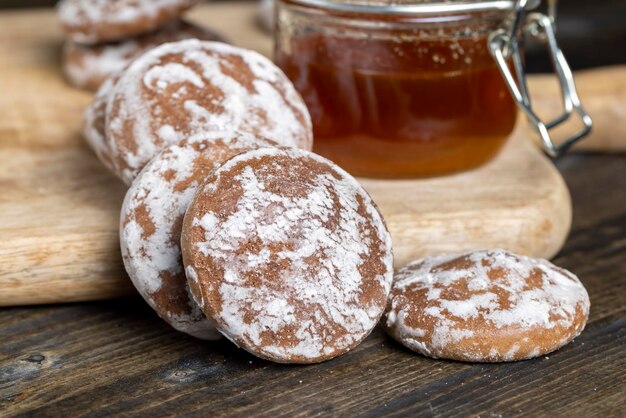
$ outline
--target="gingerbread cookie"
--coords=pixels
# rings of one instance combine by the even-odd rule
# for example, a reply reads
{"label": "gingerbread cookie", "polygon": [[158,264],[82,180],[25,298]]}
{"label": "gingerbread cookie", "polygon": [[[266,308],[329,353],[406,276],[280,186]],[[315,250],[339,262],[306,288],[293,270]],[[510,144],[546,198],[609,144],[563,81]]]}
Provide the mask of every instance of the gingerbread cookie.
{"label": "gingerbread cookie", "polygon": [[115,169],[113,165],[111,154],[105,134],[105,114],[106,106],[109,96],[121,73],[115,73],[105,80],[99,89],[90,105],[85,109],[82,128],[82,136],[96,155],[106,168],[115,173]]}
{"label": "gingerbread cookie", "polygon": [[195,38],[204,40],[224,42],[224,37],[210,30],[180,20],[176,20],[155,32],[147,35],[118,42],[95,45],[85,45],[70,41],[66,42],[64,46],[62,60],[64,72],[68,81],[74,86],[91,90],[96,90],[111,74],[121,71],[134,59],[149,50],[164,43]]}
{"label": "gingerbread cookie", "polygon": [[115,41],[151,32],[178,17],[185,11],[200,1],[198,0],[61,0],[58,6],[58,18],[66,35],[75,42],[87,44]]}
{"label": "gingerbread cookie", "polygon": [[237,130],[272,139],[284,145],[310,149],[312,145],[312,132],[311,121],[305,104],[287,77],[271,61],[257,53],[222,43],[193,40],[186,40],[162,45],[149,51],[134,61],[123,74],[110,97],[107,107],[107,136],[110,142],[114,163],[126,182],[130,183],[145,164],[162,148],[189,136],[206,132]]}
{"label": "gingerbread cookie", "polygon": [[142,171],[128,191],[121,212],[120,241],[124,263],[130,278],[141,295],[160,316],[177,330],[205,339],[215,339],[219,335],[188,295],[188,289],[180,253],[180,235],[183,216],[199,184],[206,175],[226,160],[240,153],[265,146],[272,146],[276,143],[246,134],[207,134],[201,137],[184,140],[179,144],[170,146],[158,154]]}
{"label": "gingerbread cookie", "polygon": [[373,330],[384,310],[393,275],[391,239],[383,219],[370,197],[354,178],[328,160],[304,150],[282,148],[251,151],[233,158],[209,175],[198,191],[184,218],[181,242],[184,263],[192,294],[208,317],[212,319],[219,331],[241,347],[262,358],[284,363],[315,363],[341,355],[359,344]]}
{"label": "gingerbread cookie", "polygon": [[459,255],[446,255],[426,258],[408,265],[396,274],[390,300],[383,323],[392,337],[409,348],[429,357],[475,362],[498,362],[528,359],[549,353],[565,345],[581,333],[587,321],[590,303],[586,290],[576,276],[546,261],[512,254],[503,250],[496,249]]}

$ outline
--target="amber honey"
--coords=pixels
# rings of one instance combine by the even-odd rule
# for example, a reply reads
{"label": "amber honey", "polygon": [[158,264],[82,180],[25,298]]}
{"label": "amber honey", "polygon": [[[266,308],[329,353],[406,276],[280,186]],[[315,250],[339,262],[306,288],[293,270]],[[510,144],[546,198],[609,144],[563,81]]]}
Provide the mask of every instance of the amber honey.
{"label": "amber honey", "polygon": [[395,33],[387,31],[384,36],[349,36],[315,33],[289,37],[277,44],[275,60],[294,83],[307,104],[313,121],[315,138],[314,151],[331,159],[354,175],[381,178],[409,178],[440,175],[474,168],[488,161],[497,154],[514,127],[517,110],[498,69],[487,48],[487,34],[462,36],[432,36],[432,30],[427,37],[411,36],[404,29]]}

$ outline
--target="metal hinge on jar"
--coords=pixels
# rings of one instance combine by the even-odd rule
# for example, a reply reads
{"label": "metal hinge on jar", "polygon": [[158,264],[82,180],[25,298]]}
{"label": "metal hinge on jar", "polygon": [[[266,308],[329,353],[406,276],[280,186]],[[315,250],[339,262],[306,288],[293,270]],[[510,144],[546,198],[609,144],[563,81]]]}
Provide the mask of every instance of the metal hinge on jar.
{"label": "metal hinge on jar", "polygon": [[[537,12],[526,14],[527,10],[535,8],[539,2],[532,0],[516,0],[514,15],[510,30],[499,29],[491,35],[489,41],[489,50],[498,64],[501,73],[513,97],[539,135],[545,152],[552,157],[560,156],[575,143],[590,133],[592,126],[592,119],[583,107],[578,96],[571,70],[565,58],[556,41],[554,24],[556,9],[556,0],[548,0],[548,15]],[[531,103],[531,98],[528,91],[519,40],[523,36],[530,36],[546,43],[560,87],[564,112],[560,116],[552,120],[545,122],[540,119],[533,109]],[[572,115],[576,115],[581,119],[583,127],[576,133],[557,145],[550,134],[551,130],[569,120]],[[514,74],[508,64],[508,59],[512,59]]]}

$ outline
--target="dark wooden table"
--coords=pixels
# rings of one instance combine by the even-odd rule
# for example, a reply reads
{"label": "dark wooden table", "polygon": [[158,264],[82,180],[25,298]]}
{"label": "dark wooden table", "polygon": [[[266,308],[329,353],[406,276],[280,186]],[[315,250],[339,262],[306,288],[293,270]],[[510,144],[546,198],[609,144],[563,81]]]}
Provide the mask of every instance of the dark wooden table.
{"label": "dark wooden table", "polygon": [[353,352],[324,364],[308,366],[284,366],[260,360],[226,342],[207,343],[170,330],[139,298],[59,306],[0,309],[0,416],[24,415],[43,416],[110,415],[268,415],[374,416],[400,414],[415,416],[479,415],[485,417],[534,416],[609,417],[626,415],[626,200],[626,156],[575,155],[564,157],[558,164],[570,186],[574,203],[574,224],[570,239],[554,262],[577,273],[589,291],[592,303],[590,321],[581,336],[561,350],[539,359],[507,364],[470,364],[432,360],[405,350],[377,330]]}

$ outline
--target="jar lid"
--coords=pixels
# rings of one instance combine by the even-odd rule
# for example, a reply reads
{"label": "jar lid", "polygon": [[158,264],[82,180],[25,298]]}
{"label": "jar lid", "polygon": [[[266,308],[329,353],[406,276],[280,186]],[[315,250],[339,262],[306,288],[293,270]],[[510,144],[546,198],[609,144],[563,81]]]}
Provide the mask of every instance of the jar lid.
{"label": "jar lid", "polygon": [[[423,0],[288,0],[288,2],[306,6],[343,12],[369,14],[446,14],[464,12],[505,11],[513,11],[518,0],[445,0],[441,1]],[[536,8],[542,0],[528,0],[524,9],[528,10]]]}

